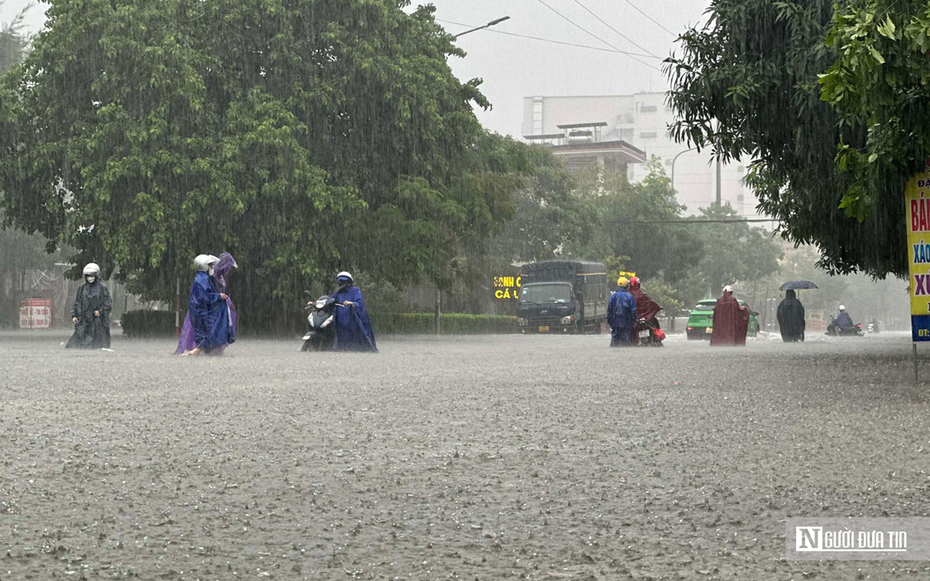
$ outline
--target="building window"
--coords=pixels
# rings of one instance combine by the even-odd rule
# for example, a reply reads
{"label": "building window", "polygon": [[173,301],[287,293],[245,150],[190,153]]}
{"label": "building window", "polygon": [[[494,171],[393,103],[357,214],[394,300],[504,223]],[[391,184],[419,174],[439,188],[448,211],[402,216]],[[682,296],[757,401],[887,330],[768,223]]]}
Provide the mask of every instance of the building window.
{"label": "building window", "polygon": [[640,138],[647,139],[653,139],[657,137],[657,132],[651,131],[653,132],[649,132],[643,131],[644,132],[640,132]]}
{"label": "building window", "polygon": [[738,194],[737,197],[737,201],[742,203],[743,201],[744,203],[745,196],[742,194]]}
{"label": "building window", "polygon": [[640,110],[640,111],[644,113],[655,112],[657,111],[657,106],[653,105],[641,105]]}

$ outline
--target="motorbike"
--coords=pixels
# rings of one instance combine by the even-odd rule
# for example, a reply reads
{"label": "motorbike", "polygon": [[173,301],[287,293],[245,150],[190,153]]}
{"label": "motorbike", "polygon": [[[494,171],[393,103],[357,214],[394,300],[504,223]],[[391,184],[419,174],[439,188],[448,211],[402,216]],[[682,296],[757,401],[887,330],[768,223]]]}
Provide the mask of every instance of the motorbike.
{"label": "motorbike", "polygon": [[650,346],[659,347],[663,346],[662,341],[666,338],[665,333],[652,322],[645,319],[639,319],[637,323],[638,335],[636,339],[636,345],[643,346]]}
{"label": "motorbike", "polygon": [[313,303],[304,308],[310,312],[307,318],[309,329],[302,339],[303,343],[301,352],[314,351],[332,351],[335,343],[335,309],[343,305],[337,305],[331,296],[322,296]]}
{"label": "motorbike", "polygon": [[871,333],[876,334],[880,333],[879,327],[877,323],[869,323],[867,327],[868,332]]}
{"label": "motorbike", "polygon": [[840,329],[834,316],[828,326],[825,334],[831,336],[864,336],[863,325],[861,324],[857,324],[853,327],[844,329]]}

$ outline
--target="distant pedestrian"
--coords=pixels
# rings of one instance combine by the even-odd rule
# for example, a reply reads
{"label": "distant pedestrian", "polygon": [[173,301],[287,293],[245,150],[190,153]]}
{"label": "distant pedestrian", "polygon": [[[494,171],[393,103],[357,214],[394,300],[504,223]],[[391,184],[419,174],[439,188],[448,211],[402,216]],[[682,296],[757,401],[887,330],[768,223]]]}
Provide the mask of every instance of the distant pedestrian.
{"label": "distant pedestrian", "polygon": [[198,255],[193,262],[196,272],[189,299],[188,310],[194,334],[195,344],[193,349],[186,351],[183,355],[221,355],[227,345],[236,340],[230,332],[230,309],[227,302],[228,296],[222,292],[217,292],[216,282],[213,278],[219,258],[209,255]]}
{"label": "distant pedestrian", "polygon": [[617,282],[618,288],[616,292],[612,293],[608,303],[607,320],[611,328],[610,347],[627,346],[632,345],[632,333],[637,321],[636,301],[629,291],[629,282],[627,278],[621,276]]}
{"label": "distant pedestrian", "polygon": [[338,306],[335,310],[336,351],[343,351],[378,352],[374,333],[361,291],[354,283],[352,275],[347,272],[340,272],[337,276],[337,290],[332,296]]}
{"label": "distant pedestrian", "polygon": [[805,310],[802,304],[796,297],[795,290],[787,290],[785,299],[779,305],[777,311],[777,318],[781,334],[784,342],[803,342],[805,338]]}
{"label": "distant pedestrian", "polygon": [[[214,284],[214,291],[226,294],[228,286],[227,278],[237,267],[237,263],[229,252],[223,252],[216,260],[213,274],[211,278]],[[179,343],[175,353],[179,356],[195,349],[197,345],[194,329],[191,322],[191,312],[188,308],[180,333]],[[231,299],[227,296],[226,300],[228,312],[230,343],[235,342],[236,318],[236,309]],[[209,255],[209,259],[213,259],[213,255]]]}
{"label": "distant pedestrian", "polygon": [[723,295],[717,300],[713,317],[713,323],[710,346],[745,346],[750,313],[748,307],[741,306],[733,296],[733,290],[732,286],[726,286],[723,291]]}
{"label": "distant pedestrian", "polygon": [[83,270],[84,282],[78,289],[72,311],[72,321],[75,327],[74,333],[67,343],[66,348],[100,349],[110,347],[109,314],[112,308],[111,298],[107,288],[103,284],[99,277],[100,269],[96,263],[88,263]]}

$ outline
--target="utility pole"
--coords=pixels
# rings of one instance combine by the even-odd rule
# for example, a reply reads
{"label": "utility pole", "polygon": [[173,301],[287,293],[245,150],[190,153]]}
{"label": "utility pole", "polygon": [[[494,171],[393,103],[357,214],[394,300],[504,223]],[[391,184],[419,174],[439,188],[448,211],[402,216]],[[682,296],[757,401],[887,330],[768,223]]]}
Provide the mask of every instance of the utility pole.
{"label": "utility pole", "polygon": [[716,204],[718,207],[722,205],[721,174],[722,172],[722,164],[719,156],[716,161]]}

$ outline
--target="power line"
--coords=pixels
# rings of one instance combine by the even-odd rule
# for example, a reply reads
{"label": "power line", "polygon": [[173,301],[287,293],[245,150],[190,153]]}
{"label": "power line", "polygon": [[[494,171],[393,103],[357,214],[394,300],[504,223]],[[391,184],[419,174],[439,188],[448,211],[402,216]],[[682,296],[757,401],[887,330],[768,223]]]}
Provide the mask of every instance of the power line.
{"label": "power line", "polygon": [[635,5],[629,0],[625,0],[627,4],[628,4],[643,15],[648,19],[673,36],[677,37],[677,35],[668,29],[663,25],[644,12]]}
{"label": "power line", "polygon": [[574,0],[575,2],[599,21],[620,36],[638,48],[649,54],[651,56],[655,58],[660,58],[625,35],[602,19],[578,0]]}
{"label": "power line", "polygon": [[[551,39],[509,32],[491,29],[485,29],[484,32],[489,32],[527,39],[567,46],[582,48],[604,52],[623,54],[629,56],[635,56],[645,58],[655,58],[661,60],[661,58],[656,56],[620,50],[599,47],[562,41]],[[437,22],[441,22],[458,26],[469,27],[474,26],[468,24],[440,19],[436,19]]]}
{"label": "power line", "polygon": [[[543,0],[536,0],[550,10],[582,31],[617,51],[623,52],[615,46],[579,25],[553,8]],[[630,58],[640,63],[661,73],[660,69],[633,56],[627,55]]]}

